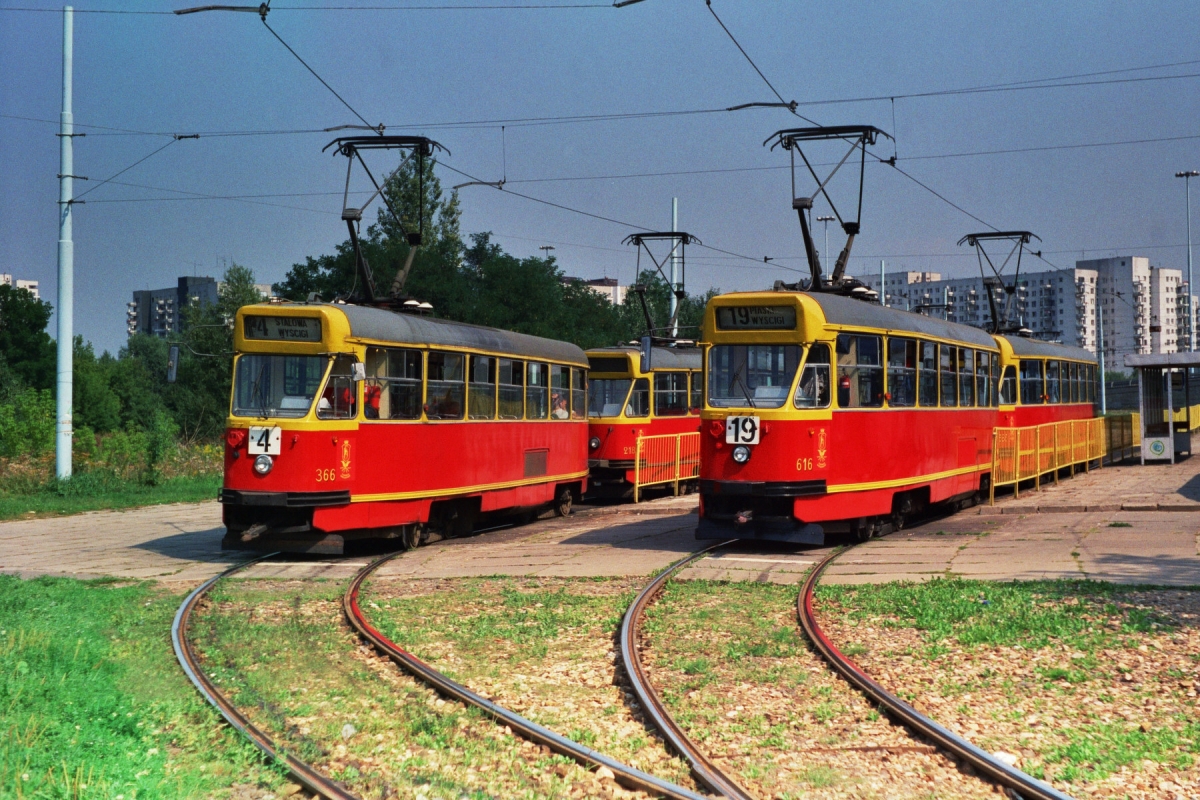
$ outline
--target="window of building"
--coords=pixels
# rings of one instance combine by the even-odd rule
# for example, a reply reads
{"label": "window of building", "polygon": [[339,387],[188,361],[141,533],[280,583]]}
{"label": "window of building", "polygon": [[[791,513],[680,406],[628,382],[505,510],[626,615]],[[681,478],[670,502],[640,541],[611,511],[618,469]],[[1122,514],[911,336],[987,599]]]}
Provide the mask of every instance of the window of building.
{"label": "window of building", "polygon": [[648,417],[650,413],[650,387],[649,380],[645,378],[639,378],[634,383],[626,409],[626,416],[631,418]]}
{"label": "window of building", "polygon": [[497,403],[496,384],[497,358],[485,356],[470,356],[470,373],[468,387],[468,415],[470,419],[484,420],[495,418]]}
{"label": "window of building", "polygon": [[911,407],[917,404],[917,367],[919,343],[915,340],[895,337],[888,337],[888,356],[887,385],[890,406]]}
{"label": "window of building", "polygon": [[957,388],[958,378],[957,371],[958,349],[942,343],[939,347],[940,377],[940,406],[945,407],[954,407],[958,405]]}
{"label": "window of building", "polygon": [[426,414],[429,419],[462,419],[464,414],[464,356],[458,353],[430,352],[428,359],[428,382],[426,404]]}
{"label": "window of building", "polygon": [[366,377],[364,392],[364,414],[367,419],[420,419],[422,406],[422,354],[419,350],[387,348],[368,348],[365,361]]}
{"label": "window of building", "polygon": [[687,412],[688,388],[688,377],[686,372],[666,372],[653,375],[654,383],[654,415],[659,416],[684,416]]}
{"label": "window of building", "polygon": [[500,358],[498,362],[498,395],[499,417],[503,419],[521,419],[524,415],[524,371],[525,365],[522,361]]}
{"label": "window of building", "polygon": [[1020,403],[1025,404],[1041,404],[1045,402],[1045,391],[1043,379],[1043,362],[1036,359],[1020,359]]}
{"label": "window of building", "polygon": [[830,352],[827,344],[814,344],[809,349],[808,355],[799,381],[794,399],[794,405],[798,408],[825,408],[829,406],[831,398],[830,387]]}
{"label": "window of building", "polygon": [[938,403],[938,369],[937,344],[929,342],[919,342],[920,351],[919,372],[919,402],[922,407],[936,407]]}
{"label": "window of building", "polygon": [[838,405],[842,408],[879,407],[883,404],[883,382],[882,341],[880,336],[839,334],[836,341],[838,369]]}
{"label": "window of building", "polygon": [[545,420],[549,415],[548,389],[548,365],[543,363],[527,362],[525,419]]}

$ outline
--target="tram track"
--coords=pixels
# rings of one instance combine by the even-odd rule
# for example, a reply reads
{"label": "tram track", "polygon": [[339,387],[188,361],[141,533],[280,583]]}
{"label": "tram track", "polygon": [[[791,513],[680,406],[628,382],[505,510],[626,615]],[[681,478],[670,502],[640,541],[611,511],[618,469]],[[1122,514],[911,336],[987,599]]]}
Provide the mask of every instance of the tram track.
{"label": "tram track", "polygon": [[[984,778],[1004,787],[1018,800],[1073,800],[1070,796],[1002,761],[919,712],[873,679],[837,648],[821,628],[814,610],[814,592],[823,572],[837,558],[852,547],[832,552],[812,568],[797,598],[797,619],[805,634],[825,662],[849,683],[908,730],[972,768]],[[671,717],[650,682],[641,661],[640,625],[647,608],[662,591],[671,577],[686,567],[729,543],[725,542],[708,547],[674,563],[646,585],[630,605],[623,620],[620,635],[620,652],[636,695],[655,725],[675,750],[687,760],[697,778],[709,789],[731,800],[755,800],[753,796],[697,746]]]}

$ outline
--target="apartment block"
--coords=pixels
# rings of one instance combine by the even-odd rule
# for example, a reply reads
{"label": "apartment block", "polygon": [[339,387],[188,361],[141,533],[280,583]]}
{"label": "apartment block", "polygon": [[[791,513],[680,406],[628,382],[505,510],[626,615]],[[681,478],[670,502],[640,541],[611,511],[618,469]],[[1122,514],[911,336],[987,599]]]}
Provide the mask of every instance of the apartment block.
{"label": "apartment block", "polygon": [[14,279],[11,274],[4,273],[0,273],[0,285],[5,285],[12,286],[18,289],[24,289],[30,292],[35,299],[40,299],[39,288],[39,282],[35,280]]}

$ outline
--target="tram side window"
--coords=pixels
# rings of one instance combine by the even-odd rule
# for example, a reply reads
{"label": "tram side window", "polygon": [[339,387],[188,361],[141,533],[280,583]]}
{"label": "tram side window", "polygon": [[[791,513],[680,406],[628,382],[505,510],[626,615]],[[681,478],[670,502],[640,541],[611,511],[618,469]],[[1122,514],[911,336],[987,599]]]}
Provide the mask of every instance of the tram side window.
{"label": "tram side window", "polygon": [[990,367],[991,353],[979,351],[975,353],[976,361],[976,396],[977,404],[981,407],[992,405],[991,398],[992,397]]}
{"label": "tram side window", "polygon": [[1043,362],[1035,359],[1021,359],[1020,364],[1020,400],[1022,404],[1042,404],[1044,400],[1043,371]]}
{"label": "tram side window", "polygon": [[550,365],[550,415],[553,420],[566,420],[570,418],[570,368],[558,365]]}
{"label": "tram side window", "polygon": [[959,392],[960,406],[970,407],[975,405],[974,388],[974,351],[967,348],[958,348]]}
{"label": "tram side window", "polygon": [[540,363],[528,362],[526,366],[526,394],[525,419],[538,420],[547,419],[549,410],[548,397],[548,365]]}
{"label": "tram side window", "polygon": [[798,408],[827,408],[830,403],[830,352],[827,344],[814,344],[809,349],[808,356],[803,369],[794,399],[794,405]]}
{"label": "tram side window", "polygon": [[840,408],[881,407],[883,400],[882,340],[879,336],[839,334],[836,341],[838,384],[838,404]]}
{"label": "tram side window", "polygon": [[997,353],[991,356],[991,404],[993,407],[999,405],[999,397],[998,393],[1000,381],[1000,355]]}
{"label": "tram side window", "polygon": [[920,342],[919,383],[919,402],[922,407],[936,407],[938,403],[938,371],[937,344],[929,342]]}
{"label": "tram side window", "polygon": [[571,368],[571,419],[585,419],[587,415],[587,388],[586,371],[578,368]]}
{"label": "tram side window", "polygon": [[703,401],[703,384],[702,373],[698,371],[690,372],[689,414],[699,414]]}
{"label": "tram side window", "polygon": [[368,348],[366,356],[366,379],[364,391],[364,414],[367,419],[419,419],[421,415],[422,399],[422,352],[415,350],[383,348]]}
{"label": "tram side window", "polygon": [[1000,386],[1000,395],[999,400],[1001,404],[1008,405],[1016,404],[1017,400],[1017,389],[1016,372],[1014,366],[1008,366],[1004,368],[1003,379]]}
{"label": "tram side window", "polygon": [[940,383],[941,389],[940,406],[945,407],[954,407],[958,405],[957,394],[957,373],[958,349],[942,343],[939,347],[940,361]]}
{"label": "tram side window", "polygon": [[[1069,379],[1066,368],[1067,364],[1052,360],[1046,363],[1046,394],[1048,403],[1058,403],[1064,399],[1069,400]],[[1062,377],[1062,388],[1066,391],[1060,391],[1060,373]]]}
{"label": "tram side window", "polygon": [[489,420],[494,418],[496,411],[496,374],[497,358],[485,356],[471,356],[468,392],[468,415],[470,419]]}
{"label": "tram side window", "polygon": [[1080,401],[1080,388],[1079,371],[1080,365],[1076,363],[1070,363],[1071,385],[1071,402],[1076,403]]}
{"label": "tram side window", "polygon": [[1088,371],[1087,380],[1088,393],[1087,398],[1087,402],[1095,402],[1097,389],[1096,382],[1096,367],[1088,364],[1087,371]]}
{"label": "tram side window", "polygon": [[650,413],[650,389],[649,380],[645,378],[640,378],[635,381],[625,412],[627,417],[647,417]]}
{"label": "tram side window", "polygon": [[888,379],[889,405],[896,407],[910,407],[916,405],[917,383],[917,367],[918,341],[893,337],[888,339]]}
{"label": "tram side window", "polygon": [[326,386],[318,403],[318,417],[324,419],[347,419],[355,417],[357,412],[356,406],[357,390],[352,374],[352,365],[355,360],[352,356],[338,355],[334,360]]}
{"label": "tram side window", "polygon": [[500,358],[498,362],[498,386],[499,414],[500,419],[521,419],[524,414],[524,375],[525,365],[522,361]]}
{"label": "tram side window", "polygon": [[462,419],[464,415],[464,396],[465,392],[464,369],[464,355],[456,353],[430,352],[428,358],[428,381],[427,385],[426,414],[429,419]]}
{"label": "tram side window", "polygon": [[669,372],[654,374],[654,415],[659,416],[682,416],[687,414],[688,386],[688,377],[686,372]]}

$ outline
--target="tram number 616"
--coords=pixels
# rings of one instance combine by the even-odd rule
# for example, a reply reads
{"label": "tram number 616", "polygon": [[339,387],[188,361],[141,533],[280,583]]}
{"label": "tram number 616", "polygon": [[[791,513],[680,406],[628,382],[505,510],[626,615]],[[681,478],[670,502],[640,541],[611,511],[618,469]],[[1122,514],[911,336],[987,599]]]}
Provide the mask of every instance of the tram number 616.
{"label": "tram number 616", "polygon": [[759,444],[760,420],[755,416],[733,416],[726,419],[726,442],[730,444]]}

